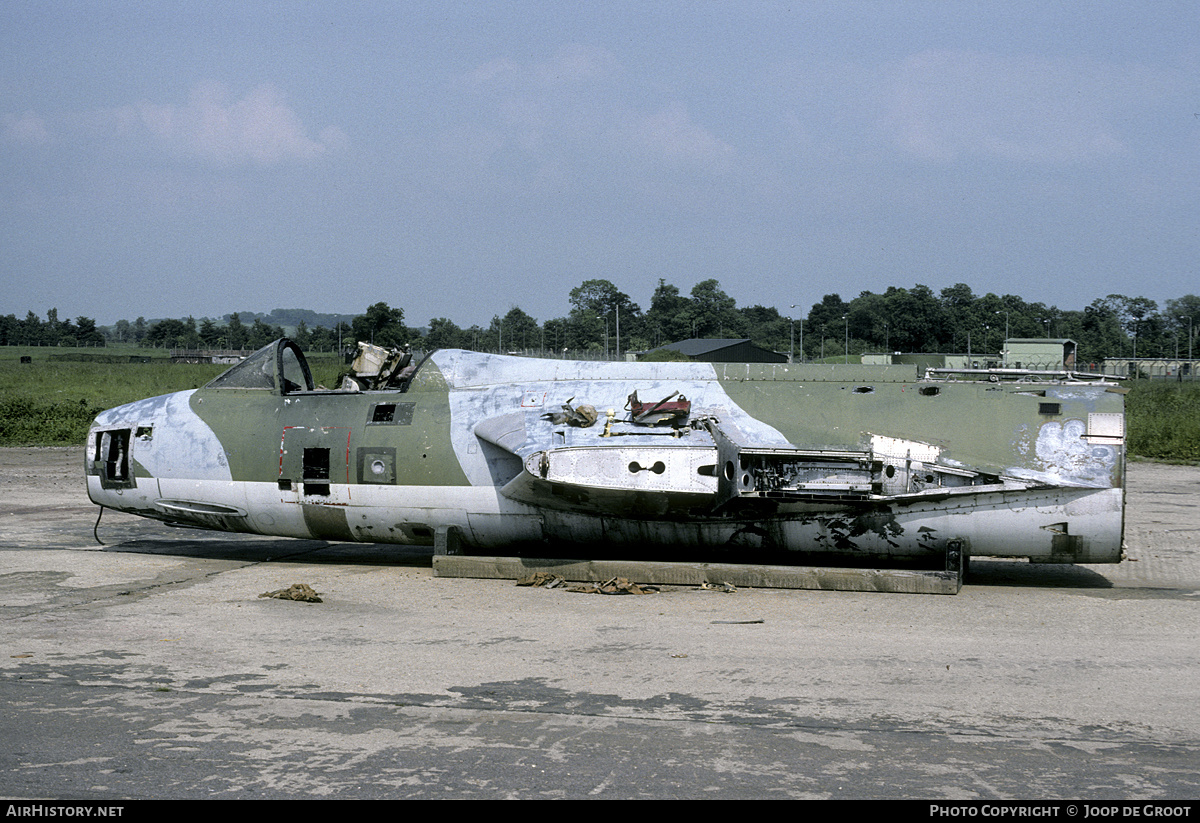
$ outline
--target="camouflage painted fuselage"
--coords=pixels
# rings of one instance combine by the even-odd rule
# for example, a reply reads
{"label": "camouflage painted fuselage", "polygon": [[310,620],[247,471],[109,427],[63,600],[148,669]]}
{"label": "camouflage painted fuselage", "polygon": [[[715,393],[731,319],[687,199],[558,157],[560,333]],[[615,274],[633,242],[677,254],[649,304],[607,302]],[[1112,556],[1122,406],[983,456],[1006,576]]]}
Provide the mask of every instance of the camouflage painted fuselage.
{"label": "camouflage painted fuselage", "polygon": [[[380,391],[316,391],[295,345],[280,340],[259,360],[259,381],[219,378],[207,387],[128,404],[98,415],[88,439],[87,485],[94,503],[182,525],[301,538],[437,545],[479,550],[533,548],[544,556],[562,554],[566,545],[644,556],[681,555],[694,548],[905,558],[939,557],[953,540],[968,554],[1021,557],[1044,562],[1107,563],[1121,560],[1124,450],[1123,392],[1111,383],[1017,380],[923,380],[909,367],[664,363],[601,363],[529,359],[442,349],[428,358],[403,389]],[[637,425],[625,407],[634,391],[646,402],[679,394],[691,402],[689,419],[673,427]],[[593,426],[554,421],[552,413],[566,404],[591,404],[600,416]]]}

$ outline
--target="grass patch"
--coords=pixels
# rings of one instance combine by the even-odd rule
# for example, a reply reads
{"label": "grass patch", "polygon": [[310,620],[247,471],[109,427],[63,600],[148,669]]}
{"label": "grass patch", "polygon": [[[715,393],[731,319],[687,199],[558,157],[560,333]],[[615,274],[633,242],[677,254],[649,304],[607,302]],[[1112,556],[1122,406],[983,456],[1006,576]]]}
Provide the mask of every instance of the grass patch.
{"label": "grass patch", "polygon": [[0,346],[0,364],[10,361],[19,362],[21,357],[30,357],[34,364],[65,360],[84,361],[100,361],[118,359],[126,363],[131,356],[139,359],[149,358],[153,361],[170,362],[170,351],[162,348],[143,348],[128,344],[103,347],[14,346]]}
{"label": "grass patch", "polygon": [[[50,355],[63,353],[58,348],[0,347],[0,442],[0,446],[26,446],[76,445],[84,443],[90,422],[103,410],[144,398],[202,387],[230,366],[214,364],[172,364],[167,357],[158,357],[149,363],[112,363],[51,360]],[[312,356],[310,363],[315,381],[326,386],[336,386],[341,366],[336,354]],[[20,364],[20,355],[32,356],[33,363]]]}
{"label": "grass patch", "polygon": [[1130,391],[1126,398],[1127,452],[1132,455],[1161,460],[1190,462],[1200,460],[1200,383],[1141,380],[1129,383]]}
{"label": "grass patch", "polygon": [[0,396],[0,445],[8,446],[21,445],[74,445],[83,443],[91,420],[104,408],[89,405],[87,400],[48,402],[32,398],[6,395]]}
{"label": "grass patch", "polygon": [[173,364],[163,361],[147,364],[116,364],[35,360],[33,364],[21,364],[15,359],[0,360],[0,445],[70,445],[83,443],[92,418],[105,409],[143,398],[201,386],[223,371],[222,366]]}

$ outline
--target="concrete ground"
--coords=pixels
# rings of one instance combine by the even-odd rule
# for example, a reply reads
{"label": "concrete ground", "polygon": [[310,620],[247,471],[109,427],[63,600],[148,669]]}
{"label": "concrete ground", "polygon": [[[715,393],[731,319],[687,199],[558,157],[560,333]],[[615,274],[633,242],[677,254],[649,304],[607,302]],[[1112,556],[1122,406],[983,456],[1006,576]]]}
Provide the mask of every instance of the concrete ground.
{"label": "concrete ground", "polygon": [[[97,510],[83,492],[81,449],[2,449],[0,461],[0,795],[9,798],[702,798],[1187,799],[1200,794],[1200,468],[1137,463],[1129,465],[1127,561],[1117,566],[1061,567],[974,558],[971,577],[958,596],[741,589],[733,593],[678,588],[647,596],[607,596],[518,587],[507,581],[433,578],[429,553],[392,548],[182,531],[108,511],[93,533]],[[296,583],[309,583],[325,601],[316,605],[257,596]]]}

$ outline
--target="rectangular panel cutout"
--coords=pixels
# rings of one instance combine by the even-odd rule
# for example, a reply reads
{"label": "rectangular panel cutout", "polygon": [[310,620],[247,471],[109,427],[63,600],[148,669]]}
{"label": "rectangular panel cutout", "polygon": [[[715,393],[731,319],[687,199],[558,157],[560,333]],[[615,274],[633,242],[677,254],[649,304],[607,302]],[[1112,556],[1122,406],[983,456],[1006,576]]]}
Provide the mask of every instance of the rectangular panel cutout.
{"label": "rectangular panel cutout", "polygon": [[102,488],[131,488],[135,485],[130,469],[130,453],[131,429],[117,429],[98,432],[96,436],[95,449],[95,463],[98,469]]}
{"label": "rectangular panel cutout", "polygon": [[309,495],[330,496],[330,452],[329,448],[305,447],[303,451],[303,494]]}
{"label": "rectangular panel cutout", "polygon": [[411,425],[415,407],[415,403],[409,402],[400,403],[392,402],[382,402],[371,405],[368,412],[367,425]]}

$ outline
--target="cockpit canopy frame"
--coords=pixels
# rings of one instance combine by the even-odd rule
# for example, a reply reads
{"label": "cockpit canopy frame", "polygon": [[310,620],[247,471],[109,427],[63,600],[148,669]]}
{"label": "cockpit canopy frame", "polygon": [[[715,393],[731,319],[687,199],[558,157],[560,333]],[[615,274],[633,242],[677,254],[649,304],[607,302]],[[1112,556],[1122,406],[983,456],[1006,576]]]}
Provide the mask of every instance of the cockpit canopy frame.
{"label": "cockpit canopy frame", "polygon": [[277,394],[289,394],[314,390],[314,383],[308,362],[298,344],[287,338],[280,338],[258,350],[205,385],[209,389],[234,389],[268,391]]}

